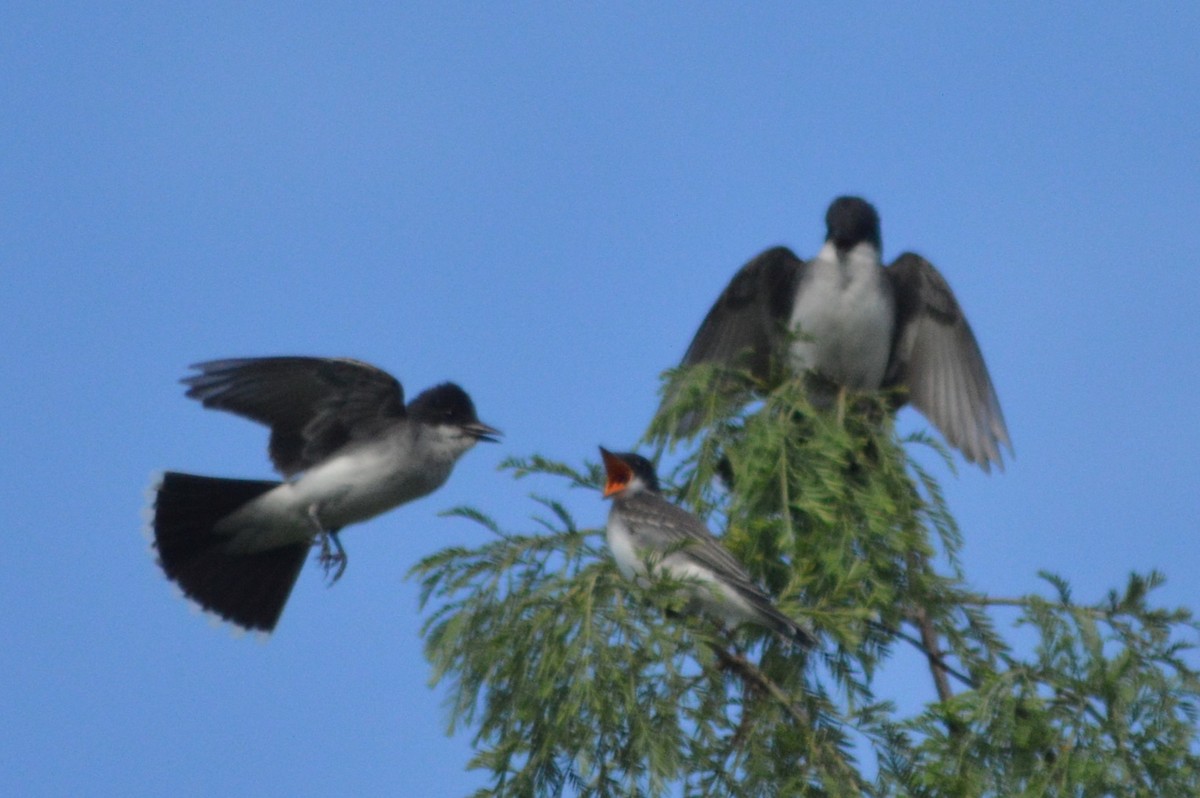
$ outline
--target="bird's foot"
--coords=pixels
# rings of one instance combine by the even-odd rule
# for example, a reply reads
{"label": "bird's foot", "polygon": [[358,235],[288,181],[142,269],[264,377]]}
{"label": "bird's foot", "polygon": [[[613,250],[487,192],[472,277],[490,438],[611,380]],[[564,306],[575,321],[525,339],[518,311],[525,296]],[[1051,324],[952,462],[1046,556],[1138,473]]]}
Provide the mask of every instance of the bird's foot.
{"label": "bird's foot", "polygon": [[321,550],[317,558],[319,563],[323,568],[328,579],[328,586],[335,584],[341,577],[346,569],[348,562],[348,557],[336,531],[322,531],[318,536],[319,544]]}

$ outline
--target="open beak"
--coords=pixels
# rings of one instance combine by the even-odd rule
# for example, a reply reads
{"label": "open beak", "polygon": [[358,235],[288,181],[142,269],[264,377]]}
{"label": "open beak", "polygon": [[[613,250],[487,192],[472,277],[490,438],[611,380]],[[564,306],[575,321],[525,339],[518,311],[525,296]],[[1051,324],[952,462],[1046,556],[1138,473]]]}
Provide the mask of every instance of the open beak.
{"label": "open beak", "polygon": [[498,436],[504,434],[497,429],[483,423],[477,421],[462,425],[462,429],[477,440],[494,443],[499,442]]}
{"label": "open beak", "polygon": [[603,497],[607,498],[625,489],[633,478],[632,468],[621,459],[601,446],[600,451],[606,470],[606,482],[603,492]]}

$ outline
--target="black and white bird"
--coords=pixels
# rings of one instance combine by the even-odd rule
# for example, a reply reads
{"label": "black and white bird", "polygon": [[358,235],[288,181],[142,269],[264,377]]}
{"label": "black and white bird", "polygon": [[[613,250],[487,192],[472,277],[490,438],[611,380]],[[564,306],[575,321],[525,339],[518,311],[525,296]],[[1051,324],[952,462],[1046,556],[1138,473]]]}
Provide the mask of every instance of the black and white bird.
{"label": "black and white bird", "polygon": [[358,360],[309,357],[267,357],[209,361],[192,366],[200,372],[182,380],[189,396],[209,407],[232,412],[270,427],[269,456],[286,481],[242,480],[165,472],[154,486],[149,526],[160,565],[168,577],[203,608],[247,630],[273,631],[315,539],[322,543],[322,563],[339,578],[347,561],[337,533],[344,527],[368,519],[433,492],[447,480],[456,461],[478,441],[495,441],[499,431],[479,421],[471,398],[458,386],[448,382],[424,391],[406,405],[400,383],[388,373]]}
{"label": "black and white bird", "polygon": [[798,623],[777,609],[771,599],[752,579],[744,567],[709,530],[699,518],[662,498],[654,466],[642,456],[630,453],[613,453],[601,447],[600,451],[606,470],[604,497],[613,499],[606,528],[607,542],[619,570],[627,579],[636,580],[647,576],[647,563],[676,579],[691,581],[689,606],[704,612],[728,627],[748,622],[773,631],[784,638],[806,647],[815,645],[816,639]]}
{"label": "black and white bird", "polygon": [[[875,208],[860,197],[844,196],[834,200],[826,213],[826,241],[816,257],[806,263],[785,247],[769,248],[742,267],[719,297],[700,326],[682,360],[682,367],[705,363],[744,368],[768,387],[781,374],[806,374],[812,385],[859,391],[894,389],[901,403],[909,400],[966,459],[989,471],[992,463],[1003,469],[1001,445],[1013,450],[999,402],[976,338],[947,282],[934,266],[919,255],[905,251],[888,268],[882,266],[880,220]],[[684,436],[695,431],[697,419],[686,416],[675,432]],[[674,401],[674,392],[668,389],[662,408]]]}

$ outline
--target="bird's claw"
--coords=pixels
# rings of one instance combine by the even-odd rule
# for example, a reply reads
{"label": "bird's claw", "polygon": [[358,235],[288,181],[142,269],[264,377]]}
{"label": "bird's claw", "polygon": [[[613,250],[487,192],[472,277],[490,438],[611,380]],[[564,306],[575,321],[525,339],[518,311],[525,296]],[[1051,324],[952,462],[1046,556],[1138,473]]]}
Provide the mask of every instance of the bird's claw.
{"label": "bird's claw", "polygon": [[336,532],[322,532],[318,537],[321,550],[317,558],[323,568],[328,579],[328,586],[335,584],[341,577],[345,571],[348,563],[348,558]]}

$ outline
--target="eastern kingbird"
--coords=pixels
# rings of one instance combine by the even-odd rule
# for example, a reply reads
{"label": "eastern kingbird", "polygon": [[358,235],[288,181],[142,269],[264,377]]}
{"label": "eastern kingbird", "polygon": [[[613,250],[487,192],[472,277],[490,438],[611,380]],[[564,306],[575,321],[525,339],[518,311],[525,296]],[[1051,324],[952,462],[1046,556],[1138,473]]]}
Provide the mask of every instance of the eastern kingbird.
{"label": "eastern kingbird", "polygon": [[159,562],[167,576],[200,606],[241,627],[269,632],[275,627],[315,538],[322,542],[321,560],[328,570],[336,565],[335,582],[347,562],[337,532],[347,525],[363,521],[437,490],[448,478],[455,462],[478,441],[495,441],[499,431],[479,421],[470,397],[458,386],[448,382],[422,392],[405,406],[401,384],[387,372],[357,360],[308,357],[269,357],[209,361],[192,366],[200,372],[183,379],[189,397],[269,426],[269,456],[284,482],[230,479],[166,472],[154,486],[150,525]]}
{"label": "eastern kingbird", "polygon": [[712,616],[728,627],[749,622],[773,631],[784,638],[809,648],[817,643],[813,635],[777,609],[767,594],[755,584],[742,564],[729,552],[700,519],[662,497],[653,465],[643,457],[630,453],[615,454],[601,447],[600,451],[607,475],[603,496],[613,500],[607,523],[606,534],[609,547],[621,574],[632,581],[645,576],[647,562],[674,578],[693,580],[690,604]]}
{"label": "eastern kingbird", "polygon": [[[742,267],[711,308],[682,359],[682,367],[703,363],[745,367],[756,379],[768,385],[779,378],[776,369],[809,376],[812,387],[831,385],[850,390],[896,389],[900,405],[910,400],[966,459],[989,471],[992,463],[1003,469],[1000,446],[1012,447],[998,399],[975,336],[949,286],[933,265],[919,255],[905,251],[887,268],[882,267],[880,221],[876,209],[862,198],[846,196],[835,199],[826,213],[826,242],[815,259],[805,262],[784,246],[768,249]],[[683,436],[694,431],[698,420],[687,416],[675,431]],[[668,389],[663,408],[675,400]]]}

